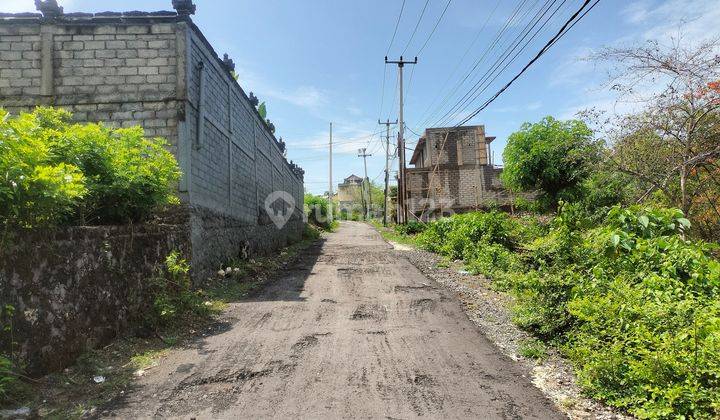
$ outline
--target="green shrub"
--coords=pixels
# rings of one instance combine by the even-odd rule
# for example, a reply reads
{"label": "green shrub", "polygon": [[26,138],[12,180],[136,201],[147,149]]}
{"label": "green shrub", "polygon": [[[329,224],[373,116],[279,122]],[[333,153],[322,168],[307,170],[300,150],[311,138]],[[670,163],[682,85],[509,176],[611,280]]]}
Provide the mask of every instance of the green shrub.
{"label": "green shrub", "polygon": [[332,224],[328,216],[329,214],[329,203],[327,199],[323,197],[310,194],[305,194],[304,199],[304,204],[305,210],[308,220],[308,222],[325,230],[332,230]]}
{"label": "green shrub", "polygon": [[43,113],[32,114],[24,114],[17,118],[11,118],[4,110],[0,109],[0,217],[4,222],[24,226],[46,225],[64,221],[69,218],[76,209],[78,202],[87,192],[84,176],[78,167],[71,162],[55,162],[53,150],[48,139],[53,126],[52,121],[45,121]]}
{"label": "green shrub", "polygon": [[96,224],[111,224],[142,220],[163,205],[178,202],[174,193],[180,172],[174,157],[166,150],[167,144],[163,139],[146,139],[141,127],[115,129],[99,124],[70,124],[71,114],[61,109],[39,108],[12,118],[0,109],[0,215],[7,224],[28,227],[55,225],[69,223]]}
{"label": "green shrub", "polygon": [[512,234],[517,230],[517,224],[507,214],[496,211],[478,212],[454,215],[448,218],[443,218],[429,224],[422,233],[418,235],[418,242],[421,247],[427,250],[437,252],[454,259],[463,258],[466,253],[470,254],[474,252],[474,248],[478,242],[483,242],[490,244],[499,244],[510,248],[514,246],[516,241]]}
{"label": "green shrub", "polygon": [[192,290],[191,280],[189,275],[190,267],[186,260],[181,257],[179,251],[173,251],[167,255],[164,267],[158,271],[157,275],[149,279],[149,285],[147,293],[152,299],[152,307],[151,316],[142,316],[146,326],[151,328],[170,327],[181,324],[183,319],[207,315],[210,310],[204,303],[203,294],[200,290]]}
{"label": "green shrub", "polygon": [[[685,240],[690,224],[679,210],[648,206],[612,207],[602,219],[582,204],[561,203],[558,215],[548,224],[525,219],[515,220],[492,212],[460,215],[430,223],[416,238],[422,247],[452,258],[463,258],[471,271],[491,277],[495,287],[508,290],[514,295],[513,318],[518,325],[544,340],[557,343],[575,365],[582,385],[589,394],[642,418],[718,418],[720,414],[720,263],[717,258],[720,245]],[[524,347],[521,351],[534,355],[538,349]]]}
{"label": "green shrub", "polygon": [[477,243],[473,248],[466,249],[464,256],[464,260],[469,271],[476,274],[481,274],[489,278],[494,278],[496,274],[511,271],[515,271],[518,267],[519,261],[517,255],[500,244]]}
{"label": "green shrub", "polygon": [[513,320],[522,328],[546,340],[562,339],[564,333],[572,327],[575,321],[568,311],[567,305],[573,294],[573,289],[579,280],[580,275],[570,270],[554,273],[533,270],[526,273],[517,273],[512,276],[511,287],[517,302],[513,309]]}
{"label": "green shrub", "polygon": [[530,359],[539,360],[544,360],[547,356],[546,347],[541,341],[534,339],[528,339],[521,342],[518,349],[518,353],[522,356]]}
{"label": "green shrub", "polygon": [[408,223],[395,225],[394,229],[398,233],[404,235],[415,235],[422,232],[427,228],[427,224],[422,222],[416,221],[409,221]]}

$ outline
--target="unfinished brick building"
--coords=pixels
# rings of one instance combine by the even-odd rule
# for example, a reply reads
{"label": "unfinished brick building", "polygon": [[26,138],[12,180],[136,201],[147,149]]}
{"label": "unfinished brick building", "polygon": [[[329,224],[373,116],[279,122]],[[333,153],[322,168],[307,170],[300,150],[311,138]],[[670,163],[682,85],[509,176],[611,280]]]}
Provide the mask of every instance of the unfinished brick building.
{"label": "unfinished brick building", "polygon": [[510,201],[498,178],[502,170],[491,163],[490,144],[495,138],[486,136],[484,125],[447,128],[427,128],[415,148],[410,163],[414,167],[406,169],[409,220],[428,220],[443,214],[468,211],[486,207],[491,204],[506,205]]}

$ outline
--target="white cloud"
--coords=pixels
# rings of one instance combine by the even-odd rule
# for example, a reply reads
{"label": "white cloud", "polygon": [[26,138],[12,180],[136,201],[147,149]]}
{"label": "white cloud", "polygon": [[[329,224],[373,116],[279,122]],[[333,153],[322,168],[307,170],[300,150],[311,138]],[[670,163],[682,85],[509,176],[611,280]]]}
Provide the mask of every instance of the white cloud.
{"label": "white cloud", "polygon": [[552,72],[549,78],[549,86],[556,87],[578,86],[587,84],[589,75],[597,74],[597,68],[595,64],[586,58],[593,52],[589,47],[581,47],[573,50],[565,56]]}
{"label": "white cloud", "polygon": [[509,106],[494,108],[488,108],[488,112],[503,113],[510,113],[522,111],[533,111],[538,109],[542,107],[542,101],[534,101],[523,105],[513,106]]}
{"label": "white cloud", "polygon": [[718,22],[720,22],[720,10],[717,0],[668,0],[660,2],[656,1],[641,0],[630,4],[620,12],[627,23],[637,25],[640,30],[634,34],[636,38],[645,39],[654,39],[665,41],[681,36],[684,40],[692,42],[718,35]]}
{"label": "white cloud", "polygon": [[[373,127],[369,122],[365,124],[337,125],[333,125],[333,154],[352,154],[357,153],[358,148],[367,147],[370,142],[372,146],[377,144],[378,135],[374,131],[370,131],[365,127]],[[288,142],[288,150],[292,151],[299,156],[307,156],[310,158],[317,154],[318,158],[322,158],[323,153],[327,153],[328,148],[329,134],[326,130],[306,138]]]}
{"label": "white cloud", "polygon": [[252,91],[259,97],[261,101],[265,98],[269,98],[281,100],[300,107],[310,109],[316,109],[328,102],[327,94],[316,87],[304,85],[289,89],[272,85],[246,68],[242,68],[238,66],[235,70],[239,76],[239,81],[241,86],[248,91]]}
{"label": "white cloud", "polygon": [[270,89],[264,92],[265,94],[272,98],[283,100],[297,106],[308,108],[315,108],[326,103],[327,102],[325,94],[318,89],[312,86],[301,86],[289,91]]}
{"label": "white cloud", "polygon": [[622,14],[625,21],[632,24],[637,24],[646,21],[648,17],[649,1],[645,0],[642,0],[631,3],[622,10]]}

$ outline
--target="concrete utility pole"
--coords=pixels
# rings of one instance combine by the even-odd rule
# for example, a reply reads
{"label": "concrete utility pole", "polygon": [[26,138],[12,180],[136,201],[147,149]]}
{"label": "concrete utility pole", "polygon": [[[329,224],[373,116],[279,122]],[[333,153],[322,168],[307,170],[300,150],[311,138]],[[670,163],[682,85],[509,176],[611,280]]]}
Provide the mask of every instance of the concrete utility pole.
{"label": "concrete utility pole", "polygon": [[405,162],[404,131],[404,117],[403,113],[404,109],[403,86],[403,68],[405,64],[417,64],[417,57],[412,61],[404,61],[401,55],[399,61],[389,61],[385,56],[385,64],[397,64],[399,73],[399,119],[398,142],[399,168],[398,203],[399,201],[398,223],[407,223],[407,203],[406,205],[407,196],[405,170]]}
{"label": "concrete utility pole", "polygon": [[328,202],[328,222],[333,222],[333,209],[332,202],[333,192],[332,169],[332,122],[330,123],[329,142],[329,179]]}
{"label": "concrete utility pole", "polygon": [[389,186],[389,176],[390,178],[389,169],[390,147],[389,141],[390,129],[390,125],[397,124],[397,121],[392,123],[388,120],[385,122],[381,122],[378,118],[378,124],[386,126],[386,153],[385,176],[384,201],[383,208],[383,225],[387,226],[389,219],[388,208]]}
{"label": "concrete utility pole", "polygon": [[359,148],[358,151],[358,157],[363,157],[364,167],[364,174],[365,176],[363,182],[363,189],[362,187],[363,196],[365,196],[365,186],[367,182],[367,199],[365,200],[366,208],[366,219],[370,219],[371,196],[371,192],[367,173],[367,169],[366,158],[373,155],[371,154],[366,154],[366,148]]}

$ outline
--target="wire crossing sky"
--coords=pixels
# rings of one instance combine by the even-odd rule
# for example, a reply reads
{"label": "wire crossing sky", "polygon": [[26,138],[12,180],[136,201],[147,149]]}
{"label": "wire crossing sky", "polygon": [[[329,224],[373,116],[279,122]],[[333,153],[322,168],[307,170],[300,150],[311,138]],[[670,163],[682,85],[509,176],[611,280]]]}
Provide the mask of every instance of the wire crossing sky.
{"label": "wire crossing sky", "polygon": [[[582,58],[603,46],[622,45],[654,39],[669,43],[673,37],[691,43],[719,34],[720,9],[715,0],[593,0],[587,4],[585,0],[335,0],[267,0],[196,0],[197,12],[192,18],[220,54],[227,53],[235,61],[240,83],[246,92],[253,92],[267,105],[268,115],[288,147],[288,158],[304,168],[307,191],[321,195],[327,188],[327,150],[329,122],[333,122],[335,185],[351,174],[363,175],[363,161],[356,156],[358,148],[366,147],[373,156],[368,158],[368,177],[381,181],[385,162],[384,126],[378,126],[377,119],[395,121],[398,111],[397,68],[383,64],[385,54],[390,60],[418,58],[418,65],[405,67],[405,139],[410,149],[425,128],[456,123],[485,124],[488,135],[497,136],[492,146],[496,162],[500,162],[506,138],[526,121],[536,121],[549,114],[562,119],[573,118],[577,111],[593,107],[616,113],[631,110],[630,104],[621,103],[603,84],[606,70]],[[89,11],[171,10],[171,0],[58,0],[66,12]],[[1,0],[1,12],[35,11],[34,0]],[[551,41],[576,11],[582,10],[555,41]],[[393,151],[397,130],[390,131]],[[540,57],[523,72],[523,68],[540,53]],[[504,87],[520,73],[511,85]]]}

